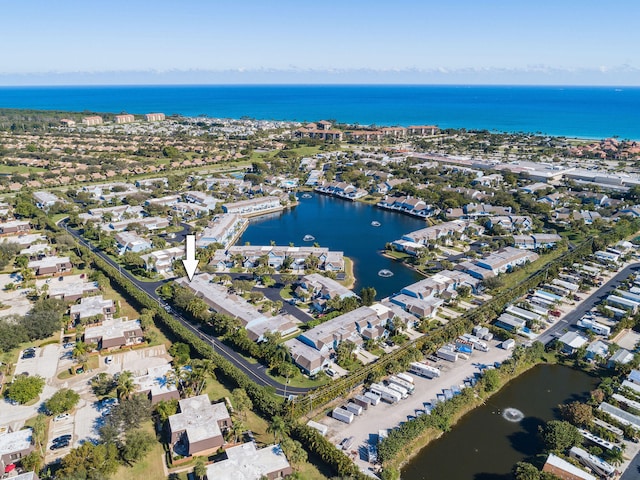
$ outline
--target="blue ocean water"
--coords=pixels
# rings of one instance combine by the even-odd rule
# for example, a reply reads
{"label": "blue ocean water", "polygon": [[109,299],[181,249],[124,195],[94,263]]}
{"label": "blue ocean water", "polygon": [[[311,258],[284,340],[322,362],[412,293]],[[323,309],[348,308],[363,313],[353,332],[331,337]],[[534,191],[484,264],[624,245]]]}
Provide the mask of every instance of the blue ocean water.
{"label": "blue ocean water", "polygon": [[640,87],[634,87],[422,86],[337,85],[262,85],[258,86],[91,86],[49,87],[0,87],[0,107],[81,111],[144,113],[154,111],[191,116],[203,114],[213,117],[270,119],[307,121],[329,119],[350,123],[388,125],[436,124],[443,128],[462,128],[514,132],[539,132],[545,134],[592,138],[615,136],[625,139],[640,139]]}

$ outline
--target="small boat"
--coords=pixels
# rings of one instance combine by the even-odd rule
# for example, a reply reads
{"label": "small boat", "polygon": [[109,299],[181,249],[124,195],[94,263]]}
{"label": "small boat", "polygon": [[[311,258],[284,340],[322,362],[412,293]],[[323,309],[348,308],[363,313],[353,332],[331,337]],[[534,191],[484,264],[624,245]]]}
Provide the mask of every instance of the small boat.
{"label": "small boat", "polygon": [[381,225],[381,223],[377,221],[372,221],[371,224],[371,226],[378,227],[382,226]]}

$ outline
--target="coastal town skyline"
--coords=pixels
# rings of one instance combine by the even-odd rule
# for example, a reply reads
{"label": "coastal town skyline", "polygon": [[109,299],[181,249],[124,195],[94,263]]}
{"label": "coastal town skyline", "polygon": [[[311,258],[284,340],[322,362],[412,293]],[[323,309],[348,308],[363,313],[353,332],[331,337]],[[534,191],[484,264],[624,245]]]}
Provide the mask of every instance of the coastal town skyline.
{"label": "coastal town skyline", "polygon": [[31,35],[0,54],[0,85],[159,84],[354,83],[479,84],[640,85],[640,64],[635,46],[640,40],[632,23],[638,12],[637,4],[619,0],[609,7],[626,13],[614,23],[603,22],[601,5],[572,2],[500,6],[496,1],[479,5],[468,1],[435,6],[432,2],[389,4],[378,2],[343,4],[328,0],[322,7],[281,2],[275,7],[251,1],[235,4],[192,1],[187,8],[167,2],[128,4],[118,1],[103,5],[80,6],[69,1],[52,4],[43,1],[4,6],[5,27],[0,35],[8,42],[20,36],[24,18],[30,18]]}

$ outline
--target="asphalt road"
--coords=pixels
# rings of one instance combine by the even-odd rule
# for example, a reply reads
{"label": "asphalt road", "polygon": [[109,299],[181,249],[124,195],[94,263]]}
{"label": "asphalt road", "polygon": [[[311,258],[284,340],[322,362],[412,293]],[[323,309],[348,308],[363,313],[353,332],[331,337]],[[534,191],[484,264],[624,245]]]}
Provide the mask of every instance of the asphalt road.
{"label": "asphalt road", "polygon": [[576,308],[538,337],[537,340],[544,344],[550,343],[553,339],[562,334],[567,330],[575,329],[576,322],[595,306],[601,302],[631,274],[640,270],[640,263],[636,263],[628,266],[619,272],[605,284],[596,291]]}
{"label": "asphalt road", "polygon": [[[291,387],[280,383],[267,375],[265,366],[259,363],[252,363],[231,348],[221,342],[215,337],[205,332],[192,324],[178,314],[172,313],[173,317],[205,341],[209,342],[217,353],[233,363],[255,382],[260,385],[273,387],[278,395],[299,395],[307,393],[311,388]],[[120,266],[108,256],[93,246],[82,237],[77,230],[72,229],[63,223],[62,226],[82,244],[88,247],[105,261],[118,270],[138,288],[159,304],[163,309],[166,304],[156,293],[156,289],[167,281],[153,282],[140,281]]]}

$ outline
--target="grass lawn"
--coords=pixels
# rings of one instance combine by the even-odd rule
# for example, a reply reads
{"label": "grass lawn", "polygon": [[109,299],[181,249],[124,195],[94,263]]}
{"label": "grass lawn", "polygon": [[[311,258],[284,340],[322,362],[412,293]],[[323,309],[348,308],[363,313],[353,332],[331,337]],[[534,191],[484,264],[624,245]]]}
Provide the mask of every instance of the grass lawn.
{"label": "grass lawn", "polygon": [[43,172],[48,170],[40,167],[36,167],[21,165],[15,166],[5,165],[0,165],[0,174],[11,174],[22,173],[39,172]]}
{"label": "grass lawn", "polygon": [[[330,378],[325,375],[319,376],[318,379],[313,380],[303,375],[300,374],[295,377],[289,379],[289,387],[309,387],[314,388],[319,386],[324,385],[330,382]],[[272,378],[283,384],[286,382],[286,378],[284,377],[274,375],[269,371],[266,372]]]}
{"label": "grass lawn", "polygon": [[[163,470],[164,452],[164,448],[160,442],[156,441],[146,456],[131,467],[125,466],[120,466],[116,473],[109,478],[112,480],[133,480],[162,479],[166,478]],[[148,421],[143,424],[142,429],[151,433],[156,436],[151,421]]]}
{"label": "grass lawn", "polygon": [[293,297],[293,293],[292,287],[291,285],[287,285],[287,286],[282,289],[281,288],[280,295],[282,299],[288,300],[292,298]]}
{"label": "grass lawn", "polygon": [[109,285],[104,287],[103,288],[102,293],[104,298],[109,299],[120,302],[120,306],[119,311],[120,316],[127,317],[130,319],[137,319],[140,315],[138,311],[134,308],[117,292]]}
{"label": "grass lawn", "polygon": [[512,273],[507,274],[505,277],[505,286],[507,287],[516,286],[534,273],[537,272],[555,260],[567,251],[564,249],[558,248],[548,253],[543,255],[537,260],[531,263],[527,264],[523,267]]}
{"label": "grass lawn", "polygon": [[338,282],[344,286],[348,288],[352,288],[355,283],[355,279],[353,267],[353,262],[349,257],[344,257],[345,269],[345,279]]}

